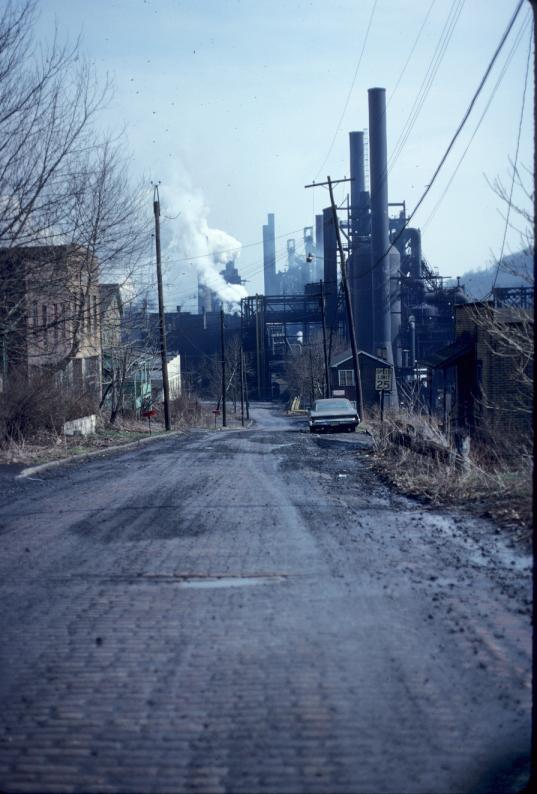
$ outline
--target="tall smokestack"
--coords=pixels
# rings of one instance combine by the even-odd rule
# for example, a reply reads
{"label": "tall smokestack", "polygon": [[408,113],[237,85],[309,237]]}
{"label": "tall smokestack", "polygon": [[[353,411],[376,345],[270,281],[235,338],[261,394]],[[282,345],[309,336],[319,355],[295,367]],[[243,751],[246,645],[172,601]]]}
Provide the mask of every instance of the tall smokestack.
{"label": "tall smokestack", "polygon": [[329,329],[336,329],[337,301],[337,240],[332,208],[330,207],[323,209],[323,237],[324,271],[324,290],[326,305],[326,320]]}
{"label": "tall smokestack", "polygon": [[264,270],[264,289],[265,295],[275,294],[277,292],[276,281],[276,263],[275,240],[275,217],[272,213],[268,215],[268,221],[266,225],[263,225],[263,248]]}
{"label": "tall smokestack", "polygon": [[387,166],[386,102],[384,88],[372,88],[368,90],[369,110],[369,146],[371,197],[371,265],[373,269],[373,306],[374,310],[373,335],[375,354],[380,354],[393,364],[393,356],[391,340],[390,293],[390,267],[388,255],[390,245],[389,238]]}
{"label": "tall smokestack", "polygon": [[364,133],[360,131],[349,132],[350,154],[351,192],[351,208],[359,206],[359,201],[360,193],[365,191],[364,156]]}
{"label": "tall smokestack", "polygon": [[351,197],[350,215],[351,219],[351,253],[349,263],[349,280],[358,348],[374,354],[373,331],[373,300],[370,243],[368,237],[370,229],[369,212],[369,193],[365,191],[364,160],[364,132],[349,132],[350,157]]}
{"label": "tall smokestack", "polygon": [[317,282],[324,278],[324,268],[323,264],[324,258],[324,252],[323,215],[318,213],[315,217],[315,265],[313,281]]}
{"label": "tall smokestack", "polygon": [[[373,303],[374,311],[373,334],[375,353],[384,357],[388,362],[397,366],[401,366],[399,334],[401,313],[399,292],[400,258],[395,248],[391,248],[389,237],[387,161],[386,103],[385,88],[372,88],[368,90],[369,108],[369,147],[371,198],[371,261],[373,284]],[[393,406],[397,406],[397,393],[395,387],[392,392],[390,401]]]}

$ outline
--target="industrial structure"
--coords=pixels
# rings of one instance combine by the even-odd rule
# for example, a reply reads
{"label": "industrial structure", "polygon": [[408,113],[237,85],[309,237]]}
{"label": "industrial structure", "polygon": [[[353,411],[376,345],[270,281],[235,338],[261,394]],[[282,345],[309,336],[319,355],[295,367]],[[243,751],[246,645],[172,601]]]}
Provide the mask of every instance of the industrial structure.
{"label": "industrial structure", "polygon": [[[454,306],[466,300],[462,286],[445,288],[444,282],[423,257],[420,230],[409,226],[405,202],[389,202],[387,152],[385,88],[370,88],[369,93],[369,191],[366,187],[365,135],[363,131],[350,132],[350,190],[345,209],[338,209],[338,221],[344,244],[358,349],[394,368],[396,385],[388,399],[393,406],[399,403],[423,377],[419,363],[431,353],[452,341],[454,332]],[[244,299],[242,305],[244,348],[255,356],[256,368],[255,383],[250,383],[252,392],[260,398],[269,397],[283,367],[286,351],[294,344],[306,341],[315,329],[320,329],[324,318],[328,336],[350,341],[347,318],[341,298],[336,233],[332,208],[327,206],[315,219],[315,231],[310,227],[304,229],[304,250],[298,255],[293,241],[288,241],[288,266],[281,272],[277,270],[274,215],[270,214],[263,230],[264,276],[265,294]],[[430,381],[425,387],[431,389],[433,385]]]}
{"label": "industrial structure", "polygon": [[[200,276],[198,276],[198,313],[201,315],[220,311],[220,309],[225,308],[230,311],[231,306],[225,306],[226,302],[219,296],[217,292],[204,282],[202,281]],[[220,275],[227,284],[241,285],[243,282],[233,260],[231,260],[226,263],[224,270],[220,271]]]}

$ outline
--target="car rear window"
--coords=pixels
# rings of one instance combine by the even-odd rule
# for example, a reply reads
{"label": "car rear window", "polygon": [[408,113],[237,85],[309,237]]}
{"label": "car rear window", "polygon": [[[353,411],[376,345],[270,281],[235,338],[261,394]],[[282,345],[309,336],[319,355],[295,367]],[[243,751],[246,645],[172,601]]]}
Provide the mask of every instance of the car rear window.
{"label": "car rear window", "polygon": [[344,399],[338,399],[330,400],[326,399],[328,400],[316,401],[314,405],[314,411],[335,410],[347,409],[352,409],[352,405],[348,400]]}

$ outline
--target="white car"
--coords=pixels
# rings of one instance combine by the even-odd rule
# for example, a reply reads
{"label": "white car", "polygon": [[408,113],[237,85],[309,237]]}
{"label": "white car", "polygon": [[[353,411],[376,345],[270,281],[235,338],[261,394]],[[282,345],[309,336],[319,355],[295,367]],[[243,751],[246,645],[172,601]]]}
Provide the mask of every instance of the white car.
{"label": "white car", "polygon": [[311,433],[326,430],[336,430],[355,431],[360,420],[357,411],[348,399],[342,398],[328,398],[315,401],[312,408],[309,413],[309,428]]}

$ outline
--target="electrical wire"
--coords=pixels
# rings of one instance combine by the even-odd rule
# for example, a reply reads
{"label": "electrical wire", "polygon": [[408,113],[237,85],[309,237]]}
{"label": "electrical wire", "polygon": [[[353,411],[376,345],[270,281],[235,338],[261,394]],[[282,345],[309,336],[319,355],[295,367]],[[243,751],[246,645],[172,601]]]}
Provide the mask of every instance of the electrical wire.
{"label": "electrical wire", "polygon": [[512,171],[513,171],[510,190],[505,224],[500,254],[497,265],[495,274],[492,285],[491,292],[494,290],[502,264],[507,234],[509,226],[509,221],[512,204],[512,200],[516,175],[524,113],[531,56],[533,37],[533,25],[532,27],[528,50],[522,99],[520,117],[518,127],[515,155]]}
{"label": "electrical wire", "polygon": [[[209,257],[214,253],[211,251],[207,251],[206,253],[194,256],[177,259],[172,259],[168,258],[162,260],[163,264],[180,264],[180,263],[193,261]],[[254,247],[263,244],[263,239],[252,243],[241,244],[232,248],[220,250],[218,254],[238,252],[242,251],[245,248]],[[275,239],[281,239],[291,234],[295,234],[301,231],[301,228],[298,228],[276,236]]]}
{"label": "electrical wire", "polygon": [[388,248],[367,271],[360,275],[364,276],[376,269],[389,253],[391,249],[400,238],[410,223],[430,191],[437,178],[466,123],[501,51],[513,27],[525,0],[520,0],[500,40],[492,57],[463,117],[451,139],[444,153],[429,182],[414,208],[390,243]]}
{"label": "electrical wire", "polygon": [[454,134],[447,148],[429,182],[411,214],[409,221],[417,211],[430,191],[449,155],[454,145],[466,123],[485,84],[500,53],[511,31],[525,0],[519,0],[517,7],[510,21],[478,86],[465,113]]}
{"label": "electrical wire", "polygon": [[442,193],[433,208],[431,212],[422,225],[422,231],[426,228],[435,216],[453,181],[490,107],[499,87],[501,84],[515,53],[518,48],[530,21],[531,15],[529,11],[516,37],[514,43],[508,55],[489,98],[486,105],[466,146],[460,157],[452,174]]}
{"label": "electrical wire", "polygon": [[432,0],[427,11],[416,37],[412,45],[410,52],[402,69],[394,87],[391,92],[387,102],[388,107],[398,88],[413,55],[422,33],[428,20],[436,1],[437,0]]}
{"label": "electrical wire", "polygon": [[[404,148],[428,95],[446,51],[466,0],[453,0],[432,57],[409,114],[397,141],[390,155],[383,178],[387,178]],[[436,0],[432,0],[412,47],[410,53],[388,101],[387,106],[392,99],[410,60]],[[376,194],[371,193],[371,201]]]}
{"label": "electrical wire", "polygon": [[347,110],[356,81],[367,43],[373,19],[378,2],[378,0],[374,0],[370,14],[368,23],[364,37],[361,50],[351,83],[344,105],[343,110],[341,114],[334,134],[325,157],[315,176],[314,181],[318,178],[330,156],[337,137],[340,131],[342,122]]}
{"label": "electrical wire", "polygon": [[419,116],[433,84],[436,76],[452,37],[456,25],[461,15],[465,0],[453,0],[450,10],[434,52],[409,114],[397,141],[388,159],[388,173],[392,170],[406,144],[412,130]]}

